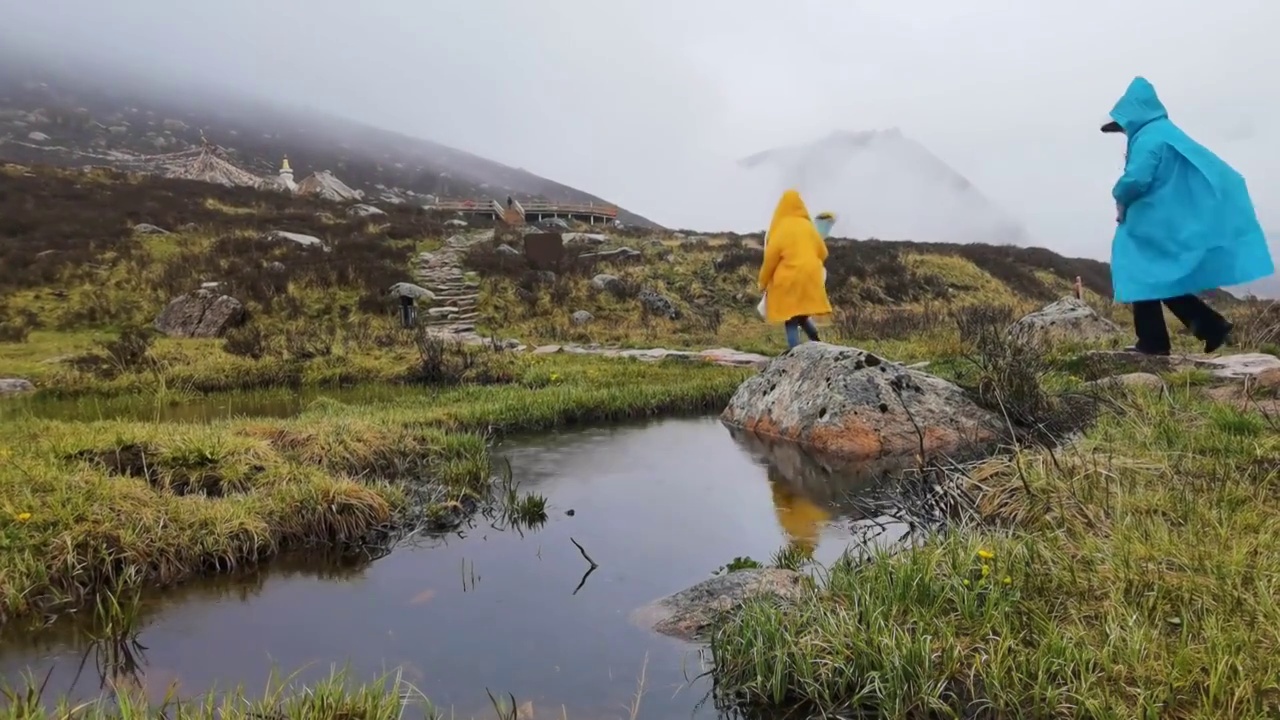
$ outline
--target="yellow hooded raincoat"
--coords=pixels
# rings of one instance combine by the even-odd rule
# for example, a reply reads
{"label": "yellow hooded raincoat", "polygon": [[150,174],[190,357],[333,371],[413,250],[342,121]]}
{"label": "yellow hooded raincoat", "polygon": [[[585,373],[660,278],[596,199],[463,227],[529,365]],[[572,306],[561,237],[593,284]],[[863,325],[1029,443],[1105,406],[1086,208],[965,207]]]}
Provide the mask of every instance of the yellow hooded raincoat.
{"label": "yellow hooded raincoat", "polygon": [[796,316],[822,316],[832,312],[825,288],[823,264],[828,254],[827,247],[810,219],[806,206],[796,190],[787,190],[779,201],[766,240],[764,259],[759,275],[759,289],[766,293],[765,308],[766,320],[771,323],[782,323]]}

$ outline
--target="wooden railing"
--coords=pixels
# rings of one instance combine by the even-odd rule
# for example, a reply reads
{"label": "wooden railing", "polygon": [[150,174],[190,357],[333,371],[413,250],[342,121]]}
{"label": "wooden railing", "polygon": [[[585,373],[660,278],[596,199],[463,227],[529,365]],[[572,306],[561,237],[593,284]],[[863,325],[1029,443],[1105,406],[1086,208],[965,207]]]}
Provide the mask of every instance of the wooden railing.
{"label": "wooden railing", "polygon": [[588,204],[560,203],[529,202],[524,204],[526,213],[567,214],[576,214],[593,215],[609,217],[616,217],[618,212],[617,207],[611,205],[586,203]]}
{"label": "wooden railing", "polygon": [[430,209],[448,212],[501,212],[497,205],[496,201],[443,201],[434,203],[430,205]]}

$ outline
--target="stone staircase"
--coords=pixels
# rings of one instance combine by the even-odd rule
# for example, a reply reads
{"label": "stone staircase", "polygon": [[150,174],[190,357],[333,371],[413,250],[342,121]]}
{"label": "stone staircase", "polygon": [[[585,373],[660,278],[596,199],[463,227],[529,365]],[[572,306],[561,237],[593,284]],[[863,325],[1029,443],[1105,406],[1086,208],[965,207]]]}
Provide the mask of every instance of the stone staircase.
{"label": "stone staircase", "polygon": [[455,236],[448,239],[439,251],[421,253],[418,258],[416,273],[418,284],[432,292],[435,297],[434,305],[422,314],[423,325],[433,332],[457,335],[473,332],[479,316],[477,305],[480,283],[465,278],[462,266],[462,258],[467,248],[490,237],[489,233],[481,233],[471,237]]}

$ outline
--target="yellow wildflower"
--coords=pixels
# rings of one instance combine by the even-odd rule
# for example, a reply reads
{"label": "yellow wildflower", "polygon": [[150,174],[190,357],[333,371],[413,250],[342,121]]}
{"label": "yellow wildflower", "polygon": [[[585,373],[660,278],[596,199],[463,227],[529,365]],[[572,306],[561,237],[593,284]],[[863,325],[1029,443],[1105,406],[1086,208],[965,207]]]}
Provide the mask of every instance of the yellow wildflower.
{"label": "yellow wildflower", "polygon": [[981,569],[982,577],[987,577],[990,573],[990,566],[986,564],[982,564]]}
{"label": "yellow wildflower", "polygon": [[963,580],[963,585],[967,587],[968,586],[970,586],[970,580],[966,579]]}
{"label": "yellow wildflower", "polygon": [[994,558],[996,554],[992,551],[984,548],[983,549],[979,549],[977,553],[979,558],[986,560],[990,560]]}
{"label": "yellow wildflower", "polygon": [[32,515],[30,512],[22,512],[15,514],[14,518],[18,522],[26,522],[31,519]]}
{"label": "yellow wildflower", "polygon": [[553,383],[554,382],[558,381],[560,379],[560,375],[557,373],[553,373],[550,375],[550,379]]}
{"label": "yellow wildflower", "polygon": [[1010,585],[1012,581],[1010,576],[1006,576],[1002,579],[1002,583],[1006,585]]}

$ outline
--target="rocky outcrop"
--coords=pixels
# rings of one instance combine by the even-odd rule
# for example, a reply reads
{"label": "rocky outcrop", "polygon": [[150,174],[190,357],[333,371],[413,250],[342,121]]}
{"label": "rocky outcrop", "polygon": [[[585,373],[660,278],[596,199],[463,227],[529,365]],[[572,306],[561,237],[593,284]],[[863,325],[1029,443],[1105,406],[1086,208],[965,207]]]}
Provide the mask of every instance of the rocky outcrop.
{"label": "rocky outcrop", "polygon": [[191,293],[177,297],[164,308],[154,322],[155,328],[169,337],[196,338],[218,338],[244,321],[245,313],[243,305],[234,298],[202,289]]}
{"label": "rocky outcrop", "polygon": [[1091,342],[1113,338],[1122,334],[1121,327],[1102,317],[1083,300],[1069,296],[1054,302],[1035,312],[1028,314],[1014,323],[1010,328],[1010,333],[1021,340],[1043,342],[1065,340]]}
{"label": "rocky outcrop", "polygon": [[424,302],[428,303],[433,302],[435,298],[433,293],[425,288],[411,283],[403,282],[398,282],[391,286],[388,293],[391,297],[397,298],[406,297],[411,298],[418,302]]}
{"label": "rocky outcrop", "polygon": [[638,625],[652,629],[662,634],[690,641],[696,640],[724,613],[731,612],[752,598],[767,598],[775,602],[785,602],[797,600],[805,590],[807,577],[792,570],[763,568],[736,571],[713,577],[689,588],[659,599],[632,612],[632,621]]}
{"label": "rocky outcrop", "polygon": [[267,233],[264,237],[268,240],[293,242],[306,247],[316,247],[327,250],[327,246],[318,238],[314,236],[300,233],[281,231],[278,230]]}
{"label": "rocky outcrop", "polygon": [[34,391],[35,387],[30,381],[20,378],[0,378],[0,397],[7,396],[16,395]]}
{"label": "rocky outcrop", "polygon": [[347,209],[347,215],[354,217],[361,217],[384,216],[388,213],[377,207],[367,204],[357,204]]}
{"label": "rocky outcrop", "polygon": [[638,298],[644,310],[653,315],[677,321],[681,315],[679,309],[672,300],[650,289],[645,289],[639,293]]}
{"label": "rocky outcrop", "polygon": [[333,201],[342,202],[363,199],[363,192],[349,187],[329,171],[325,170],[316,172],[298,183],[295,192],[300,195],[311,195]]}
{"label": "rocky outcrop", "polygon": [[589,324],[594,320],[594,316],[589,312],[582,309],[571,314],[570,319],[571,323],[576,326],[583,326]]}
{"label": "rocky outcrop", "polygon": [[860,349],[820,343],[805,343],[773,360],[761,373],[745,381],[736,391],[722,415],[722,422],[763,436],[800,443],[819,452],[846,459],[869,460],[898,455],[954,456],[982,450],[1004,437],[1004,425],[996,415],[977,406],[958,386],[929,374],[888,361]]}
{"label": "rocky outcrop", "polygon": [[593,291],[600,292],[607,292],[617,297],[621,298],[625,296],[626,292],[626,285],[616,276],[602,273],[594,276],[590,282],[590,286]]}
{"label": "rocky outcrop", "polygon": [[602,261],[640,261],[643,257],[642,252],[627,247],[623,247],[612,250],[584,253],[578,257],[583,260]]}

